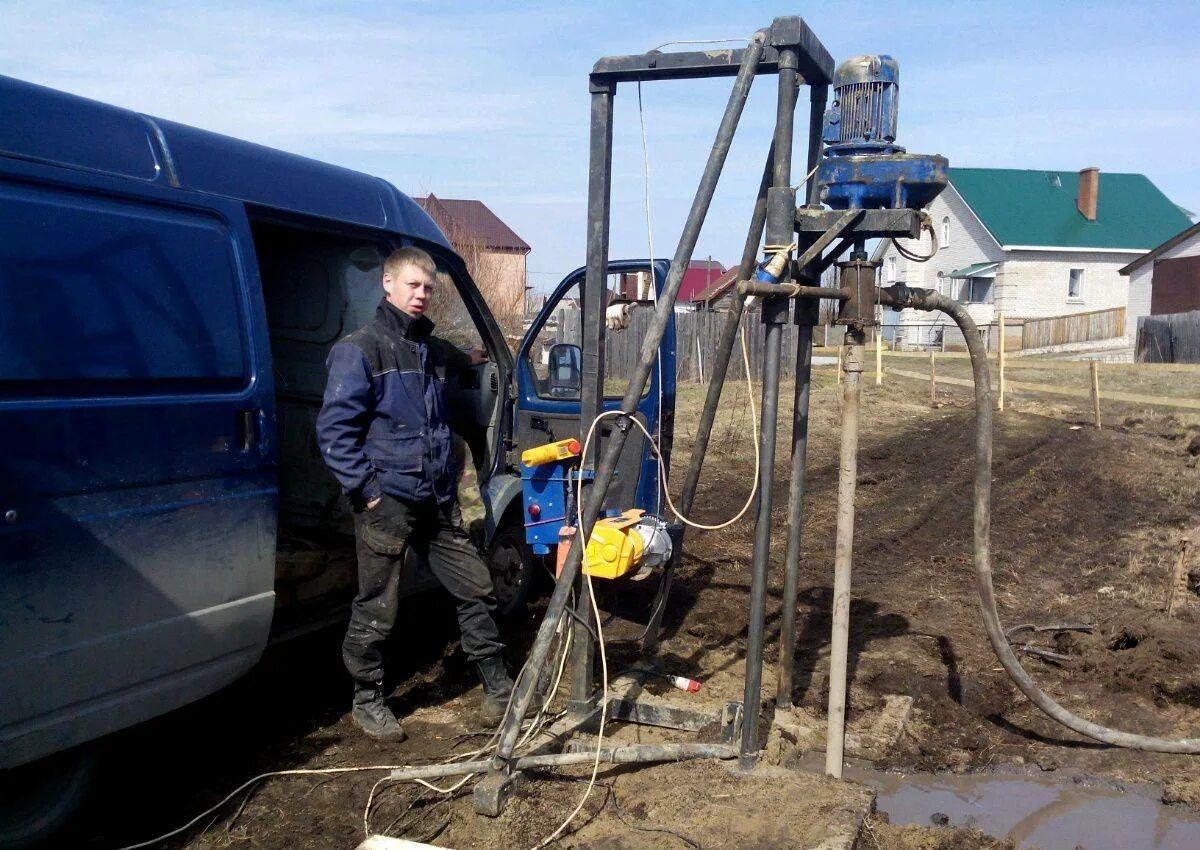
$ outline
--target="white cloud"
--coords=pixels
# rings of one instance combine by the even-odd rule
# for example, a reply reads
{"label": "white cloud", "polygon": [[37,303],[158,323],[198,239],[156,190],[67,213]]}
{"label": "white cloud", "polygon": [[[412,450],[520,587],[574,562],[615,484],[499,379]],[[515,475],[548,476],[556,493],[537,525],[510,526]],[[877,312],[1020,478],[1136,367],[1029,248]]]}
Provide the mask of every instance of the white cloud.
{"label": "white cloud", "polygon": [[448,45],[442,27],[410,14],[365,15],[352,7],[301,9],[184,4],[155,6],[109,6],[93,3],[6,4],[0,42],[0,62],[10,75],[173,120],[308,154],[326,148],[378,150],[391,148],[404,139],[469,134],[518,126],[525,120],[507,93],[477,85],[485,73],[478,62],[447,61],[448,55],[480,55],[483,33],[459,33]]}

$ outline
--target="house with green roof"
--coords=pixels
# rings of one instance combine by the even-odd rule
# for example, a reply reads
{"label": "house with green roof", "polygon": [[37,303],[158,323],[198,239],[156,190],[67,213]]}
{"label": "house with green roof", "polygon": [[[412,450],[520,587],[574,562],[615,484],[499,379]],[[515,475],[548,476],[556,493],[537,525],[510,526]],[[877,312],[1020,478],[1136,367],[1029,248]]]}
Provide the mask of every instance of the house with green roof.
{"label": "house with green roof", "polygon": [[[916,262],[901,255],[892,242],[881,242],[873,255],[881,262],[881,281],[938,290],[966,304],[978,324],[994,323],[998,310],[1015,320],[1074,314],[1127,306],[1129,297],[1128,279],[1119,273],[1128,263],[1191,225],[1189,217],[1142,174],[1104,173],[1093,167],[1078,172],[980,168],[950,168],[948,188],[928,207],[937,236],[901,242],[912,253],[931,256],[927,262]],[[899,344],[925,346],[941,339],[945,324],[925,313],[905,309],[896,319]]]}

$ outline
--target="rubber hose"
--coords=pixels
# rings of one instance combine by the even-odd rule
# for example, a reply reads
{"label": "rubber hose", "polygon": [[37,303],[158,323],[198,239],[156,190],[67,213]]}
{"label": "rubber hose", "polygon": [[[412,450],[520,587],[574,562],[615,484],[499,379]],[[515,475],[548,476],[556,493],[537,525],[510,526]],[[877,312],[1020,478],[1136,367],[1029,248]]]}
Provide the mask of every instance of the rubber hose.
{"label": "rubber hose", "polygon": [[975,577],[985,628],[990,642],[1003,668],[1024,695],[1053,720],[1086,737],[1114,746],[1156,752],[1190,754],[1200,753],[1200,738],[1167,739],[1120,731],[1091,722],[1074,714],[1041,690],[1021,665],[1007,639],[1001,623],[996,604],[990,559],[991,475],[993,426],[992,421],[992,395],[987,357],[976,325],[963,306],[950,298],[930,290],[909,290],[913,303],[907,305],[927,310],[938,310],[952,317],[964,336],[971,359],[975,391],[977,439],[974,490],[974,557]]}

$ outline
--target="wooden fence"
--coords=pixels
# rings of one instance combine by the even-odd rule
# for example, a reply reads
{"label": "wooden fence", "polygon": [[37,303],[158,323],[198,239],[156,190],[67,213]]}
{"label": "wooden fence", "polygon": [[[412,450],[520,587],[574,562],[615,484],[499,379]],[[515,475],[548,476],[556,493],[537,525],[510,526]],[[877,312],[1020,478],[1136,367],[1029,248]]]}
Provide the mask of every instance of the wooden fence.
{"label": "wooden fence", "polygon": [[[1124,334],[1125,307],[1070,316],[1044,319],[1011,321],[1006,324],[1006,351],[1111,338]],[[679,381],[708,381],[711,364],[727,315],[722,312],[676,312],[676,345],[677,377]],[[632,373],[652,319],[652,309],[637,309],[632,314],[629,326],[621,332],[606,334],[606,378],[614,380],[627,379]],[[956,326],[942,323],[928,326],[904,325],[899,344],[893,347],[894,326],[884,328],[885,348],[895,347],[905,349],[935,347],[941,350],[962,351],[967,347]],[[751,376],[761,380],[766,329],[756,312],[744,317],[742,327],[750,354]],[[798,334],[796,326],[789,324],[782,327],[781,375],[786,379],[794,377]],[[577,317],[560,314],[556,341],[580,344]],[[999,347],[999,328],[995,323],[979,326],[988,351],[995,352]],[[740,343],[735,343],[728,377],[743,378]],[[839,325],[828,329],[828,343],[839,345],[845,330]],[[826,341],[826,325],[814,328],[814,344],[821,345]],[[923,329],[930,342],[922,346],[917,339]],[[874,337],[868,334],[868,346],[874,346]],[[927,333],[933,327],[937,334]]]}
{"label": "wooden fence", "polygon": [[1138,323],[1136,358],[1137,362],[1164,363],[1200,363],[1200,310],[1191,312],[1140,317]]}
{"label": "wooden fence", "polygon": [[[722,312],[690,312],[676,314],[676,347],[677,381],[707,381],[710,376],[713,357],[728,314]],[[607,331],[605,347],[605,379],[614,380],[629,379],[640,356],[641,347],[652,320],[652,310],[634,310],[628,327],[620,332]],[[752,378],[761,380],[765,343],[765,327],[755,312],[745,317],[742,326],[748,348]],[[788,324],[782,327],[781,375],[786,379],[794,377],[798,334],[796,326]],[[559,321],[556,341],[580,344],[576,322],[564,317]],[[743,359],[739,340],[735,344],[727,377],[744,379]],[[841,341],[843,328],[830,328],[829,337],[831,343]],[[814,340],[819,346],[824,340],[824,326],[814,327]]]}
{"label": "wooden fence", "polygon": [[1123,336],[1125,332],[1126,308],[1119,307],[1110,309],[1042,319],[1026,319],[1023,327],[1021,348],[1026,350],[1081,342],[1110,339]]}

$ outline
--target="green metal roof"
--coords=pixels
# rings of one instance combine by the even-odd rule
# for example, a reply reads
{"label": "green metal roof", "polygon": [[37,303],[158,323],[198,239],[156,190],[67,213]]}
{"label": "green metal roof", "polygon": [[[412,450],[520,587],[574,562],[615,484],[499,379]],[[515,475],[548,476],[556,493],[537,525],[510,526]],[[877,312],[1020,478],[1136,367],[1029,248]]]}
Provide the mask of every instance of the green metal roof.
{"label": "green metal roof", "polygon": [[1000,245],[1148,250],[1192,225],[1190,219],[1142,174],[1100,172],[1096,221],[1089,221],[1077,210],[1078,172],[978,168],[950,168],[948,177],[951,183]]}
{"label": "green metal roof", "polygon": [[[979,276],[994,277],[994,272],[999,264],[998,262],[979,262],[957,270],[952,271],[949,276],[952,278],[968,278],[974,276]],[[985,272],[991,272],[991,274],[985,274]]]}

